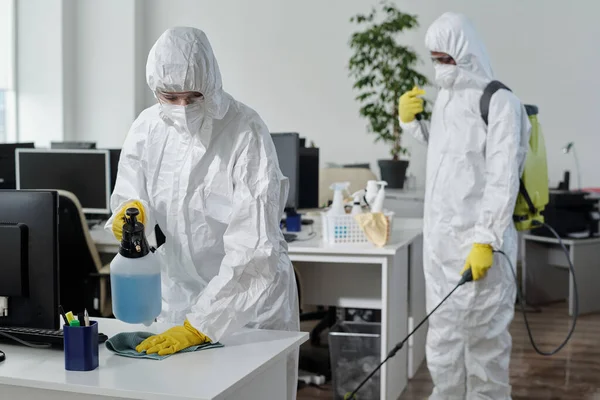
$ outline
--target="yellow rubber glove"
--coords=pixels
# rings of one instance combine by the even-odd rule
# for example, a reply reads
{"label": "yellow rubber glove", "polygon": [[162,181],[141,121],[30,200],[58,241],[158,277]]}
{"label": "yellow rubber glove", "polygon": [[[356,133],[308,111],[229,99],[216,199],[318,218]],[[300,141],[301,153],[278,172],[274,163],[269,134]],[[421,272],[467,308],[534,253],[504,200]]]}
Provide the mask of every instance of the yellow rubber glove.
{"label": "yellow rubber glove", "polygon": [[401,121],[405,123],[411,122],[415,119],[417,114],[424,111],[424,103],[422,98],[418,97],[425,94],[425,91],[415,86],[411,91],[405,93],[400,97],[399,102],[399,116]]}
{"label": "yellow rubber glove", "polygon": [[186,320],[183,326],[174,327],[161,334],[152,336],[146,339],[136,347],[136,351],[140,353],[145,352],[148,354],[158,353],[159,356],[163,356],[173,354],[192,346],[195,346],[211,342],[208,337],[197,330]]}
{"label": "yellow rubber glove", "polygon": [[128,203],[117,212],[113,221],[112,227],[112,231],[117,240],[121,241],[122,237],[123,226],[126,221],[126,210],[130,208],[136,208],[139,210],[139,214],[137,218],[138,221],[145,225],[146,221],[145,211],[143,206],[141,202],[137,200]]}
{"label": "yellow rubber glove", "polygon": [[493,265],[493,250],[491,246],[486,244],[479,244],[475,243],[472,248],[468,256],[464,267],[461,272],[461,276],[469,267],[472,272],[473,280],[478,280],[485,277],[488,269]]}

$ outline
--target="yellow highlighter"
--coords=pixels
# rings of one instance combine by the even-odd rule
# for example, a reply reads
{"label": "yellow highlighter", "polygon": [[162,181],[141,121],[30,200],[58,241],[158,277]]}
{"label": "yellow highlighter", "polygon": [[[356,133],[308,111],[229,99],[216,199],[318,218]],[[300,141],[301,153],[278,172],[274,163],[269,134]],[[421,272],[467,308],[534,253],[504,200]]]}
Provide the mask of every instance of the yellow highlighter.
{"label": "yellow highlighter", "polygon": [[71,321],[73,321],[75,319],[73,313],[70,311],[65,314],[65,315],[67,319],[67,322],[70,326]]}

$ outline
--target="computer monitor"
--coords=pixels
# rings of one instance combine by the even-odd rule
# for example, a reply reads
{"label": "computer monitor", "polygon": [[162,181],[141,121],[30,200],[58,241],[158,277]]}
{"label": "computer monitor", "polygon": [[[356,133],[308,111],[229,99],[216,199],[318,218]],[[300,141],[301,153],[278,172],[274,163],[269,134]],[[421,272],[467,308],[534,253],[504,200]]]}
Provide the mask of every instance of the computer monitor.
{"label": "computer monitor", "polygon": [[299,187],[303,189],[299,192],[298,207],[300,209],[315,209],[319,208],[319,166],[320,164],[319,149],[311,147],[301,147],[299,155]]}
{"label": "computer monitor", "polygon": [[289,179],[289,192],[286,204],[286,209],[297,209],[299,205],[298,199],[299,189],[299,153],[300,141],[298,133],[273,133],[271,136],[275,145],[281,171],[283,175]]}
{"label": "computer monitor", "polygon": [[17,148],[34,148],[34,143],[13,143],[9,144],[0,144],[0,189],[16,189],[15,163],[15,152]]}
{"label": "computer monitor", "polygon": [[32,191],[0,190],[0,296],[8,298],[8,316],[0,318],[0,326],[46,329],[59,329],[58,252],[58,196],[56,192],[48,191]]}
{"label": "computer monitor", "polygon": [[51,142],[51,149],[58,149],[83,150],[96,149],[96,144],[97,143],[93,142],[66,141],[68,142]]}
{"label": "computer monitor", "polygon": [[110,155],[110,167],[111,171],[110,182],[110,195],[114,192],[118,170],[118,165],[121,153],[121,149],[109,149]]}
{"label": "computer monitor", "polygon": [[109,204],[110,190],[110,155],[108,150],[64,150],[18,149],[16,153],[16,165],[17,189],[33,189],[62,190],[68,191],[74,194],[81,204],[84,213],[91,214],[110,214]]}

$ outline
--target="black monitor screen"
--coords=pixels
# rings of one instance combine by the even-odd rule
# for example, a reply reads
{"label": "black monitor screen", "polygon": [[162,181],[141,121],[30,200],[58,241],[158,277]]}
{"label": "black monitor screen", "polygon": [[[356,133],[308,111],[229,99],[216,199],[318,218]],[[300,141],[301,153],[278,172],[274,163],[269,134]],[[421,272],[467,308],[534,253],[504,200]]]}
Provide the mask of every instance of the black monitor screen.
{"label": "black monitor screen", "polygon": [[110,192],[111,196],[114,191],[115,186],[117,177],[118,169],[118,162],[119,164],[121,150],[119,149],[111,149],[109,150],[110,154],[110,167],[111,171],[110,186]]}
{"label": "black monitor screen", "polygon": [[299,134],[295,133],[275,133],[271,135],[273,140],[276,150],[278,156],[279,164],[282,174],[289,179],[289,191],[286,208],[298,208],[299,178],[299,149],[300,143],[299,138]]}
{"label": "black monitor screen", "polygon": [[34,148],[34,143],[13,143],[11,144],[0,144],[0,189],[16,189],[15,166],[15,152],[17,148]]}
{"label": "black monitor screen", "polygon": [[64,190],[73,193],[78,199],[85,213],[109,214],[110,169],[109,150],[83,150],[79,151],[57,150],[17,150],[17,189],[24,189]]}
{"label": "black monitor screen", "polygon": [[[58,197],[56,192],[0,190],[0,253],[3,259],[0,263],[0,296],[10,296],[8,304],[8,316],[0,318],[0,326],[46,329],[58,329],[59,325],[58,309],[59,299],[58,256]],[[6,285],[6,280],[11,281],[10,286]],[[5,257],[10,262],[5,262]]]}

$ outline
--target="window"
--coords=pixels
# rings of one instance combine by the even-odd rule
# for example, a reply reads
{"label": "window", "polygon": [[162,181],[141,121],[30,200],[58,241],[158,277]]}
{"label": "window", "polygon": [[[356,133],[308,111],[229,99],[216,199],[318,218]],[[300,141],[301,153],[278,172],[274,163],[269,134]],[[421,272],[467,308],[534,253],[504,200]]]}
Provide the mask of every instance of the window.
{"label": "window", "polygon": [[0,2],[0,142],[17,141],[16,126],[15,64],[15,25],[15,0],[4,0]]}

